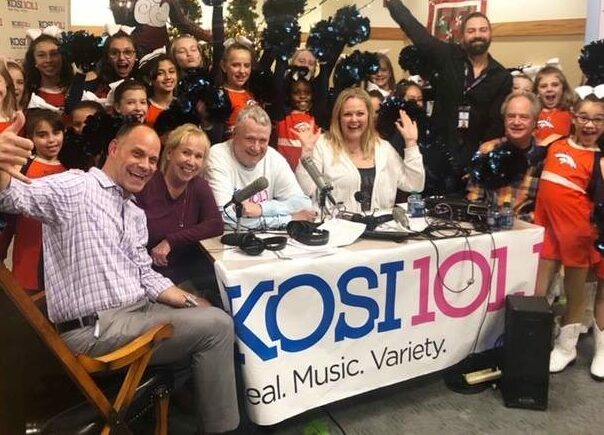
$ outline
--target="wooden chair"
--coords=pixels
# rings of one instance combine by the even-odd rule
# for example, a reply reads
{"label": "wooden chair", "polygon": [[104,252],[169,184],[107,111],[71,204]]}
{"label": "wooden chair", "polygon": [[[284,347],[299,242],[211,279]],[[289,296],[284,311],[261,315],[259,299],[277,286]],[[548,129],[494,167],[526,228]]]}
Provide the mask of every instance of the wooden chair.
{"label": "wooden chair", "polygon": [[[60,337],[55,328],[37,306],[44,297],[43,291],[31,296],[23,290],[5,266],[0,263],[0,285],[24,317],[60,362],[69,376],[82,392],[88,401],[102,418],[101,434],[120,433],[131,433],[125,422],[125,415],[134,397],[156,344],[171,336],[173,328],[170,324],[157,325],[132,341],[108,354],[97,357],[92,357],[82,354],[74,354]],[[113,403],[91,375],[118,371],[127,371]],[[167,434],[167,423],[169,395],[164,394],[155,401],[155,435]],[[1,352],[11,351],[2,348]]]}

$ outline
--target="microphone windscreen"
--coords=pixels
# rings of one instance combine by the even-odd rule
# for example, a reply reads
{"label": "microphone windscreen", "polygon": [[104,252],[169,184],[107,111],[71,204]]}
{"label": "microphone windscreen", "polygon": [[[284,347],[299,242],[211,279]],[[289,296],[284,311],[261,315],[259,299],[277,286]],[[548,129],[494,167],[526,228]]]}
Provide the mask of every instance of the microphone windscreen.
{"label": "microphone windscreen", "polygon": [[394,207],[392,211],[392,215],[394,220],[405,228],[409,229],[410,227],[409,221],[406,213],[405,210],[399,207]]}
{"label": "microphone windscreen", "polygon": [[233,201],[239,203],[240,203],[267,188],[269,184],[266,177],[263,176],[258,178],[251,183],[245,187],[237,191],[233,195]]}

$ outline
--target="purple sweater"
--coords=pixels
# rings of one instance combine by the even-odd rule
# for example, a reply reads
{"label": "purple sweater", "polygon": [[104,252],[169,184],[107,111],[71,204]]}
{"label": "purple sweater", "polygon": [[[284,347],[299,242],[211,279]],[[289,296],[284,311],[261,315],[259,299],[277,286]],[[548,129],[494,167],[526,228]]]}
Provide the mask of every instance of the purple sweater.
{"label": "purple sweater", "polygon": [[190,181],[184,193],[175,199],[171,198],[162,173],[157,171],[141,192],[136,195],[138,205],[146,212],[149,240],[147,246],[149,251],[165,238],[171,246],[171,251],[168,257],[168,266],[157,270],[177,283],[189,278],[180,276],[176,271],[182,263],[190,260],[189,255],[193,252],[200,252],[198,241],[222,234],[223,230],[223,222],[210,187],[204,179],[197,177]]}

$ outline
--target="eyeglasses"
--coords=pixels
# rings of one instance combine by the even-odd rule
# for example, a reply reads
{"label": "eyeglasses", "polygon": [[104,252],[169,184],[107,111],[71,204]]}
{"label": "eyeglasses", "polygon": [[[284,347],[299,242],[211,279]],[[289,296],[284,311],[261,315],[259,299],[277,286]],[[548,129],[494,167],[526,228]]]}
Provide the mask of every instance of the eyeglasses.
{"label": "eyeglasses", "polygon": [[589,117],[579,114],[580,115],[575,115],[575,119],[577,123],[582,125],[586,124],[591,121],[596,127],[600,127],[604,126],[604,117],[589,118]]}
{"label": "eyeglasses", "polygon": [[129,59],[133,58],[136,54],[136,51],[131,49],[127,49],[122,51],[115,49],[113,49],[108,52],[109,57],[115,59],[119,58],[121,54],[124,58]]}

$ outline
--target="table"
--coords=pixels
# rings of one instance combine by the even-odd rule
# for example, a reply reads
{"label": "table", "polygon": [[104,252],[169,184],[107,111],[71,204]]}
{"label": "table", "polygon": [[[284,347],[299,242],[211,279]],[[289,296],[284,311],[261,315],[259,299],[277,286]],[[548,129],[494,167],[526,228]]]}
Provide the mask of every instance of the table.
{"label": "table", "polygon": [[460,361],[470,353],[495,347],[503,332],[505,294],[533,294],[539,253],[543,237],[543,228],[517,221],[513,230],[437,241],[412,241],[401,244],[390,242],[361,240],[329,256],[312,259],[283,260],[276,257],[257,260],[229,260],[224,254],[219,238],[203,241],[202,245],[214,258],[217,277],[225,306],[233,317],[244,384],[247,409],[251,420],[260,425],[271,425],[315,407],[446,368]]}

